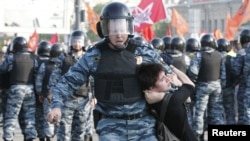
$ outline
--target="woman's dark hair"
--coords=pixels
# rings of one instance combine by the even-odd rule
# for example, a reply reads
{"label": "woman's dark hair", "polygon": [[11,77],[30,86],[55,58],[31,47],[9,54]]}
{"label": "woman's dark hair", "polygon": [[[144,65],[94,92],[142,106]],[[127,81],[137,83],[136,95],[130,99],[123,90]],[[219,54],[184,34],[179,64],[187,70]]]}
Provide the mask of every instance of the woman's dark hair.
{"label": "woman's dark hair", "polygon": [[142,90],[150,89],[149,88],[149,87],[154,86],[158,78],[158,76],[161,71],[165,71],[164,67],[160,64],[156,63],[143,63],[139,65],[138,65],[136,70],[136,74]]}

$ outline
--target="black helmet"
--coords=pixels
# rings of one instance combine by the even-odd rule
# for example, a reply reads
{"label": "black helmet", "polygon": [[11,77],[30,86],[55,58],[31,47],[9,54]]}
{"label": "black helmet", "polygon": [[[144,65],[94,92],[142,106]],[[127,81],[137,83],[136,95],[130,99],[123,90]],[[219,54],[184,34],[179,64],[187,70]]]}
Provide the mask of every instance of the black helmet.
{"label": "black helmet", "polygon": [[[132,36],[133,38],[134,32],[134,28],[133,19],[134,19],[130,10],[125,4],[118,2],[112,2],[103,7],[100,16],[100,26],[102,34],[105,37],[109,36],[110,30],[111,29],[114,29],[114,32],[120,32],[127,33],[131,39]],[[123,30],[115,30],[115,27],[112,25],[111,24],[111,20],[113,20],[113,23],[118,23],[113,25],[117,26],[119,28],[123,28]],[[111,28],[110,27],[110,26],[113,27]]]}
{"label": "black helmet", "polygon": [[231,46],[229,41],[228,40],[224,38],[221,38],[217,40],[217,44],[218,46],[217,50],[220,52],[225,51],[225,52],[229,52],[231,50]]}
{"label": "black helmet", "polygon": [[135,40],[140,41],[141,44],[146,44],[146,40],[141,36],[138,36],[134,37]]}
{"label": "black helmet", "polygon": [[162,36],[162,39],[164,43],[165,48],[163,49],[166,51],[170,51],[171,49],[171,41],[172,37],[168,36],[164,36],[163,38]]}
{"label": "black helmet", "polygon": [[200,49],[200,44],[198,40],[194,38],[190,38],[186,40],[186,51],[189,52],[199,51]]}
{"label": "black helmet", "polygon": [[208,47],[216,49],[217,47],[216,40],[213,35],[209,34],[206,34],[202,36],[201,39],[200,44],[201,42],[201,46],[202,48],[205,47],[203,48]]}
{"label": "black helmet", "polygon": [[38,56],[45,56],[49,57],[50,56],[51,44],[50,42],[46,41],[41,41],[38,46],[38,48],[37,52]]}
{"label": "black helmet", "polygon": [[85,39],[85,35],[83,31],[79,30],[76,30],[72,32],[70,36],[70,40],[69,45],[71,48],[72,50],[73,43],[76,41],[74,40],[78,40],[82,41],[82,47],[84,47]]}
{"label": "black helmet", "polygon": [[54,58],[58,57],[60,54],[64,52],[64,46],[63,45],[59,43],[56,43],[51,46],[50,55],[51,59],[53,57]]}
{"label": "black helmet", "polygon": [[246,43],[250,42],[250,30],[246,29],[244,30],[240,33],[240,43],[242,46]]}
{"label": "black helmet", "polygon": [[186,51],[185,50],[185,41],[180,37],[174,37],[173,39],[172,37],[171,44],[171,50],[178,50],[182,52]]}
{"label": "black helmet", "polygon": [[164,51],[164,43],[162,39],[157,37],[155,38],[154,38],[150,41],[150,45],[151,43],[153,47],[154,48],[160,51]]}
{"label": "black helmet", "polygon": [[27,40],[23,37],[21,36],[17,36],[17,38],[16,36],[12,42],[10,49],[12,49],[13,52],[26,52],[30,51],[28,48]]}

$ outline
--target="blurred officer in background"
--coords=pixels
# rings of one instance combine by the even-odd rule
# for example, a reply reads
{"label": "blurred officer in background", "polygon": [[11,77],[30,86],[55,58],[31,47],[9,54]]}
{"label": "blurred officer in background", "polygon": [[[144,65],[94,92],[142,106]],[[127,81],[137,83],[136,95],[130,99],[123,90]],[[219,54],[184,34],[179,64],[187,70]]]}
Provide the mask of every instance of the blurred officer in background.
{"label": "blurred officer in background", "polygon": [[235,89],[235,85],[234,80],[236,79],[234,74],[232,72],[233,63],[234,59],[233,57],[227,54],[232,49],[230,43],[227,39],[223,38],[221,38],[217,40],[218,49],[217,47],[217,49],[221,54],[223,58],[224,64],[225,62],[226,74],[226,83],[225,87],[222,88],[223,102],[224,109],[225,111],[225,119],[226,123],[224,124],[236,124],[236,112],[234,106],[235,108],[235,94],[234,96]]}
{"label": "blurred officer in background", "polygon": [[171,52],[170,56],[171,56],[173,60],[173,64],[171,64],[183,72],[186,73],[186,71],[188,66],[187,62],[190,62],[190,60],[188,56],[186,56],[185,51],[185,40],[180,37],[173,37],[171,41]]}
{"label": "blurred officer in background", "polygon": [[35,72],[37,71],[37,67],[36,56],[31,53],[28,48],[26,38],[19,36],[14,38],[12,42],[12,46],[14,53],[9,55],[0,65],[0,73],[10,72],[10,89],[7,94],[8,96],[7,101],[7,105],[3,128],[3,137],[4,141],[9,141],[13,140],[13,138],[15,127],[18,121],[18,116],[21,110],[23,113],[25,130],[21,132],[24,134],[24,141],[31,141],[35,139],[37,135],[35,125],[35,97],[34,88]]}
{"label": "blurred officer in background", "polygon": [[215,38],[210,34],[204,34],[201,39],[201,51],[197,53],[191,61],[190,65],[187,71],[188,76],[190,77],[193,82],[196,82],[195,108],[195,112],[193,122],[193,128],[199,140],[204,131],[204,113],[207,108],[207,116],[208,124],[212,124],[216,125],[220,124],[224,124],[224,120],[222,98],[221,89],[222,85],[221,82],[225,82],[226,77],[225,74],[225,66],[222,60],[220,53],[216,50],[217,46]]}
{"label": "blurred officer in background", "polygon": [[35,86],[36,90],[36,92],[39,98],[39,102],[43,104],[43,116],[42,114],[43,120],[38,124],[42,124],[44,125],[40,127],[43,129],[39,129],[44,133],[44,137],[39,139],[41,140],[39,141],[51,141],[55,134],[56,134],[56,130],[54,124],[50,124],[46,119],[47,115],[51,109],[50,106],[51,98],[52,96],[48,88],[49,79],[52,72],[56,67],[56,62],[59,55],[64,52],[64,48],[61,44],[57,43],[52,45],[50,50],[49,55],[50,57],[48,61],[42,63],[39,68],[36,78]]}
{"label": "blurred officer in background", "polygon": [[250,63],[249,58],[250,34],[250,30],[248,29],[244,29],[240,34],[240,43],[242,47],[237,53],[234,63],[234,68],[233,66],[234,73],[238,79],[238,82],[239,86],[237,95],[238,105],[238,124],[241,125],[250,125],[250,97],[249,99],[250,92],[248,91],[250,86],[249,83],[250,78],[249,77]]}
{"label": "blurred officer in background", "polygon": [[[58,141],[82,140],[86,140],[92,137],[94,129],[93,113],[93,109],[91,106],[91,100],[88,99],[93,97],[90,90],[90,83],[89,85],[90,80],[88,79],[86,84],[82,85],[77,91],[75,91],[70,95],[64,98],[64,105],[62,109],[62,117],[58,127],[57,136]],[[60,54],[57,66],[53,71],[50,77],[49,84],[50,89],[55,86],[57,82],[61,79],[61,76],[66,74],[70,67],[77,63],[81,57],[85,54],[85,43],[84,45],[85,37],[84,32],[80,30],[76,30],[71,33],[69,45],[70,51],[69,53]],[[53,96],[53,91],[52,94]]]}
{"label": "blurred officer in background", "polygon": [[[43,97],[37,93],[36,89],[35,88],[36,100],[36,123],[37,137],[38,137],[40,141],[44,141],[46,136],[44,130],[44,125],[43,123],[44,119],[43,114],[44,116],[43,103]],[[40,68],[41,64],[49,61],[50,56],[51,44],[50,42],[46,41],[42,41],[38,44],[37,51],[37,56],[38,68]],[[35,82],[35,86],[36,84],[38,82]]]}

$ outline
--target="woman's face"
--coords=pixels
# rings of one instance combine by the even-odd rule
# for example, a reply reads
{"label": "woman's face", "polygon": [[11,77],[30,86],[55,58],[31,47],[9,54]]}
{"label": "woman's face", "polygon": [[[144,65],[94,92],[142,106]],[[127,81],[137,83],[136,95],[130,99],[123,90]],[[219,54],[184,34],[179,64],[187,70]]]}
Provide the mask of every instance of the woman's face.
{"label": "woman's face", "polygon": [[149,89],[152,90],[159,92],[163,92],[167,91],[171,89],[171,81],[169,77],[165,74],[165,71],[161,71],[158,76],[158,78],[154,86],[153,86]]}

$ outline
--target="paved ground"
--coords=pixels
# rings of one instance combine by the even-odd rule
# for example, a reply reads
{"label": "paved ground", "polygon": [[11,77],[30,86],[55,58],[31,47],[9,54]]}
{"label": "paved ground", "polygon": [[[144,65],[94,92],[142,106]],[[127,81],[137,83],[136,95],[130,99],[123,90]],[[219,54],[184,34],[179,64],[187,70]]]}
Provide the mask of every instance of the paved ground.
{"label": "paved ground", "polygon": [[[23,141],[23,136],[19,127],[17,128],[16,128],[15,132],[14,141]],[[2,129],[2,124],[0,124],[0,141],[2,141],[3,130]],[[92,141],[98,141],[98,139],[97,135],[94,135],[94,140]],[[53,141],[56,141],[56,137],[55,138],[54,136]],[[37,141],[39,141],[39,139],[34,140]]]}
{"label": "paved ground", "polygon": [[[17,128],[16,128],[15,132],[14,141],[23,141],[23,136],[21,132],[19,127]],[[2,125],[0,123],[0,141],[2,141],[2,133],[3,133],[2,129]],[[96,134],[94,137],[94,140],[92,141],[98,141],[98,138]],[[208,141],[207,135],[207,131],[205,134],[205,140],[203,141]],[[54,136],[53,141],[56,141],[56,137],[55,138]],[[39,139],[34,140],[37,141],[39,141]]]}

